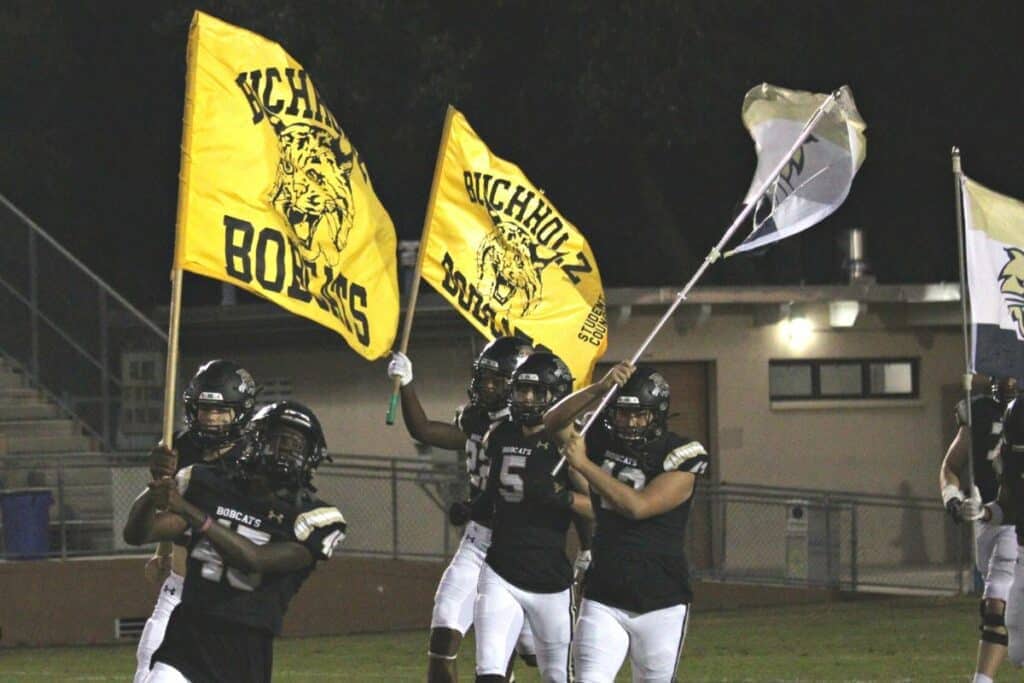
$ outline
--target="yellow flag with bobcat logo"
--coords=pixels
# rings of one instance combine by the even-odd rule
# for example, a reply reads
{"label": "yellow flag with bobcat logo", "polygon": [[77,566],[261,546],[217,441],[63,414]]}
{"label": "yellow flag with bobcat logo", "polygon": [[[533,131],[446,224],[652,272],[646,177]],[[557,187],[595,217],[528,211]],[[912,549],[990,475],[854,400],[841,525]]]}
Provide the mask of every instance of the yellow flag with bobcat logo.
{"label": "yellow flag with bobcat logo", "polygon": [[590,381],[594,365],[607,349],[607,328],[604,295],[595,257],[583,236],[517,166],[492,154],[461,113],[450,108],[422,247],[422,276],[486,337],[517,335],[549,348],[569,365],[577,387]]}
{"label": "yellow flag with bobcat logo", "polygon": [[234,284],[338,332],[356,352],[371,360],[390,350],[397,326],[399,308],[395,232],[390,217],[374,193],[366,165],[326,105],[309,74],[275,42],[197,11],[190,28],[175,263],[175,267]]}

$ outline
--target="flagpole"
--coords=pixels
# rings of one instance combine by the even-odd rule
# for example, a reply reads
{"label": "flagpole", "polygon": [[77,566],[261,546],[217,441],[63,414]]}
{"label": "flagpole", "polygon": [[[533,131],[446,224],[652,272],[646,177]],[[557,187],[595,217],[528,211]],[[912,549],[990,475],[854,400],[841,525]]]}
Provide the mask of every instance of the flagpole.
{"label": "flagpole", "polygon": [[973,376],[971,372],[971,356],[969,336],[968,299],[966,272],[965,236],[964,229],[963,178],[960,150],[954,146],[951,151],[956,207],[957,238],[959,257],[959,270],[963,341],[964,345],[965,373],[963,377],[965,396],[968,441],[967,446],[967,491],[969,496],[973,485],[973,446],[971,392]]}
{"label": "flagpole", "polygon": [[[451,129],[455,108],[449,105],[447,109],[432,181],[418,252],[417,259],[411,283],[399,349],[404,355],[407,351],[422,272],[422,266],[435,204],[435,200]],[[393,383],[393,389],[385,422],[389,426],[394,424],[401,385],[401,380],[397,377]]]}
{"label": "flagpole", "polygon": [[171,274],[171,299],[169,319],[167,357],[165,373],[165,389],[163,419],[162,443],[169,449],[173,448],[174,414],[177,370],[179,354],[179,340],[181,297],[183,281],[183,270],[175,266]]}
{"label": "flagpole", "polygon": [[191,169],[191,126],[195,96],[195,67],[199,41],[198,30],[199,11],[195,11],[192,16],[187,47],[185,96],[179,171],[179,193],[176,216],[174,249],[171,273],[171,300],[169,314],[167,355],[165,371],[165,386],[162,434],[162,445],[173,450],[174,415],[176,383],[179,355],[179,341],[181,298],[183,283],[183,271],[182,267],[184,223],[188,215],[188,187]]}
{"label": "flagpole", "polygon": [[[751,202],[739,213],[720,240],[709,252],[696,272],[682,289],[677,294],[673,302],[631,358],[630,362],[635,365],[641,356],[675,311],[683,302],[692,288],[708,268],[721,257],[723,248],[756,207],[756,202]],[[762,196],[769,188],[809,136],[813,129],[824,115],[828,107],[842,95],[837,89],[829,95],[807,121],[797,138],[787,153],[783,155],[779,162],[753,196]],[[580,433],[585,434],[593,424],[618,388],[613,386],[603,397],[596,409],[591,412]],[[564,455],[552,470],[552,476],[556,476],[565,463]]]}

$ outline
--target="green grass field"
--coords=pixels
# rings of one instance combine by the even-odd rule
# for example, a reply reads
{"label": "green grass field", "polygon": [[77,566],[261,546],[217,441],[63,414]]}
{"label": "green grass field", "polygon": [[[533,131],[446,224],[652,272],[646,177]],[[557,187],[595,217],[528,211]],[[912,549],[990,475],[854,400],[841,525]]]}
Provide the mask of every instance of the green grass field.
{"label": "green grass field", "polygon": [[[679,681],[970,681],[977,638],[977,603],[974,599],[881,598],[819,605],[706,612],[693,614],[680,671]],[[275,679],[276,683],[311,681],[425,681],[426,631],[339,637],[278,640],[275,651]],[[129,681],[134,667],[134,646],[89,647],[0,650],[0,682],[64,681]],[[460,680],[473,681],[472,647],[466,645],[460,663]],[[517,680],[524,683],[539,681],[535,671],[517,666]],[[999,682],[1022,680],[1021,674],[1005,664]],[[627,670],[618,680],[629,681]]]}

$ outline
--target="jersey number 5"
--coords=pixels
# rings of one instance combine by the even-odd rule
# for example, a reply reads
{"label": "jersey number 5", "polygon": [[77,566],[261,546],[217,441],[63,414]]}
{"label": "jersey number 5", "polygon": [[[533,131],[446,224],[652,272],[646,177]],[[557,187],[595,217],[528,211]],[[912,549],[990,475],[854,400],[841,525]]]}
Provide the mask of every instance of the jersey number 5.
{"label": "jersey number 5", "polygon": [[[208,539],[204,537],[196,544],[191,553],[192,558],[202,563],[201,575],[204,579],[220,583],[226,575],[228,584],[233,588],[246,591],[252,591],[260,585],[262,575],[257,572],[247,573],[230,567],[225,569],[223,558],[213,546]],[[270,539],[270,534],[241,525],[233,529],[238,534],[258,545],[265,545]],[[231,528],[231,522],[223,519],[217,519],[218,523]]]}
{"label": "jersey number 5", "polygon": [[515,503],[522,502],[524,495],[524,484],[521,474],[525,469],[526,455],[505,455],[502,459],[502,463],[500,475],[500,495],[508,502]]}

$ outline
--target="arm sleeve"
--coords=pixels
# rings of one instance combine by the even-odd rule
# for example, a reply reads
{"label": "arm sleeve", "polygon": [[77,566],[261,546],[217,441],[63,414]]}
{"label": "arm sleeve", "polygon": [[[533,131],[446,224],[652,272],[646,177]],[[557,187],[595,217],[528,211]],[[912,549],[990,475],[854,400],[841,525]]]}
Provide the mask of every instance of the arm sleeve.
{"label": "arm sleeve", "polygon": [[293,529],[296,540],[307,548],[316,560],[329,560],[334,550],[344,540],[347,529],[347,524],[344,517],[338,508],[325,504],[307,510],[298,515],[295,520]]}

